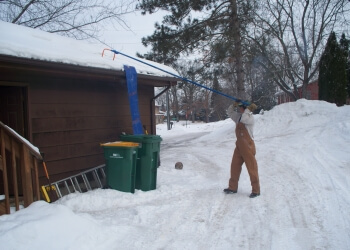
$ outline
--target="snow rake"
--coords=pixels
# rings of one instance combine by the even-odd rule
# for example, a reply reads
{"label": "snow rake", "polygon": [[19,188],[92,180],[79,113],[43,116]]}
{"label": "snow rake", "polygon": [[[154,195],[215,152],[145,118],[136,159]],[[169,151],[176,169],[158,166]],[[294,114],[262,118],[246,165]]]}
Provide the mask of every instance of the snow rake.
{"label": "snow rake", "polygon": [[141,60],[125,54],[116,50],[105,48],[102,53],[102,58],[104,54],[105,49],[106,50],[113,52],[115,54],[113,58],[113,60],[115,59],[115,55],[117,55],[119,54],[123,56],[127,57],[131,59],[139,62],[156,69],[175,77],[187,82],[188,82],[197,86],[203,88],[212,92],[218,94],[235,101],[236,102],[242,103],[243,105],[248,106],[252,103],[245,101],[244,101],[234,97],[221,92],[203,85],[191,80],[181,76],[175,74],[165,70],[146,62]]}

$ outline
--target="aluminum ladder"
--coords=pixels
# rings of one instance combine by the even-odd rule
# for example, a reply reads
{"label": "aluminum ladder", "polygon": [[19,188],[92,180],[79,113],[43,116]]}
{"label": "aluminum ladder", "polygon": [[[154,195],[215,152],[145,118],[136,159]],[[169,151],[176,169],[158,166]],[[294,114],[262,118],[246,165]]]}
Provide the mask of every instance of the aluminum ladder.
{"label": "aluminum ladder", "polygon": [[51,183],[51,185],[45,185],[41,187],[41,189],[44,199],[48,202],[52,202],[62,197],[71,193],[78,192],[82,193],[98,188],[104,188],[106,185],[106,181],[105,164],[98,166],[75,175],[66,178],[55,182]]}

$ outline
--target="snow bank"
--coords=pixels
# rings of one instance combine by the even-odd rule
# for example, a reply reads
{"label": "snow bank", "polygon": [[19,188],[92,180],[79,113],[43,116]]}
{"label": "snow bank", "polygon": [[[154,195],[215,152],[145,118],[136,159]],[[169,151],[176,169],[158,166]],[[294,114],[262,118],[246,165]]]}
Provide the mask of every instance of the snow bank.
{"label": "snow bank", "polygon": [[91,216],[84,214],[76,214],[66,206],[54,204],[49,204],[43,201],[39,201],[34,203],[27,208],[19,211],[10,216],[6,215],[1,216],[0,222],[5,219],[7,227],[5,231],[0,225],[0,241],[3,249],[97,249],[101,246],[106,249],[113,246],[108,244],[108,236],[112,237],[111,232],[106,231],[103,226],[98,224]]}

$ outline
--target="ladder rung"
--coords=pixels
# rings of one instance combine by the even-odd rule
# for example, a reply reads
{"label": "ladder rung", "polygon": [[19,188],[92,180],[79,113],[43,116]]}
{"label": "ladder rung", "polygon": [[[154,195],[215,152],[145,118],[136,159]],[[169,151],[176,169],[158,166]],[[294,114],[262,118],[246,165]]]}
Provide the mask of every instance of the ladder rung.
{"label": "ladder rung", "polygon": [[77,179],[77,177],[74,177],[74,181],[76,185],[79,192],[83,192],[82,191],[80,187],[80,185]]}
{"label": "ladder rung", "polygon": [[101,171],[104,178],[106,178],[106,174],[105,173],[104,168],[100,168],[100,172]]}
{"label": "ladder rung", "polygon": [[91,190],[91,187],[87,178],[85,174],[82,174],[83,180],[87,189],[87,190]]}
{"label": "ladder rung", "polygon": [[62,195],[60,191],[59,187],[57,183],[53,184],[55,185],[57,192],[60,198],[62,197]]}
{"label": "ladder rung", "polygon": [[70,179],[69,179],[72,185],[74,192],[76,192],[77,191],[73,181],[71,177]]}
{"label": "ladder rung", "polygon": [[68,187],[67,181],[64,181],[64,184],[69,194],[71,193],[70,190],[69,185]]}
{"label": "ladder rung", "polygon": [[103,186],[99,177],[98,174],[97,170],[95,169],[93,172],[94,178],[95,176],[95,181],[97,181],[99,185],[100,188],[104,187]]}

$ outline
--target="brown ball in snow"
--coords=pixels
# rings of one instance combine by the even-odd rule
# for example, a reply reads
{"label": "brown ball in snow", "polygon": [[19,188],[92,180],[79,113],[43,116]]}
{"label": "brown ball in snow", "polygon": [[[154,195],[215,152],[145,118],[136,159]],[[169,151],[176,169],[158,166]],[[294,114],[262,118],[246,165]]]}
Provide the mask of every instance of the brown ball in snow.
{"label": "brown ball in snow", "polygon": [[183,165],[182,162],[177,162],[175,165],[175,169],[183,169]]}

